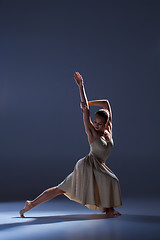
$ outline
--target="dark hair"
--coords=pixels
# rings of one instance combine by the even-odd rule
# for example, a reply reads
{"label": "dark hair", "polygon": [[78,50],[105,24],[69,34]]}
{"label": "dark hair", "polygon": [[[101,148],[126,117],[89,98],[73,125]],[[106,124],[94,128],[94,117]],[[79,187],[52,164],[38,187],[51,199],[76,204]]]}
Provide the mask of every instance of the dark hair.
{"label": "dark hair", "polygon": [[104,118],[106,124],[107,120],[108,122],[109,117],[109,113],[107,109],[99,109],[95,114],[100,116]]}

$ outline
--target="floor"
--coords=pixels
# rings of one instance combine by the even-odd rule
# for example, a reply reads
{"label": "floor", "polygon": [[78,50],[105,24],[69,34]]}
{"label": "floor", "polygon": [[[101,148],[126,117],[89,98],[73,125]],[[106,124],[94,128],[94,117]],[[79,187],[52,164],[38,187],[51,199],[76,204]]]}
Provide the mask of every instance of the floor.
{"label": "floor", "polygon": [[19,210],[23,208],[24,204],[24,201],[16,202],[0,202],[0,240],[28,240],[36,239],[40,240],[42,239],[46,240],[51,239],[62,240],[66,239],[71,240],[82,240],[80,239],[95,240],[97,239],[102,240],[133,240],[131,239],[140,240],[144,239],[147,240],[160,240],[160,214],[159,199],[134,198],[123,198],[123,206],[115,209],[122,213],[121,217],[106,218],[104,214],[99,211],[91,210],[84,206],[76,202],[70,200],[64,196],[59,196],[54,199],[38,206],[25,214],[26,218],[19,218]]}

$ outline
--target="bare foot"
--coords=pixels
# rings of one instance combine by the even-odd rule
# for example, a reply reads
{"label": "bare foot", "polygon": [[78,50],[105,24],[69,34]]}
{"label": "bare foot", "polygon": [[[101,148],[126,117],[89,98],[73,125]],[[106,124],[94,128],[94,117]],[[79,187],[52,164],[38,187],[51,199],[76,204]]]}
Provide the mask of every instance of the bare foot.
{"label": "bare foot", "polygon": [[107,208],[105,212],[107,216],[121,216],[122,214],[117,211],[112,207],[111,208]]}
{"label": "bare foot", "polygon": [[33,208],[32,203],[31,201],[27,200],[25,203],[25,209],[24,207],[21,211],[20,209],[20,215],[23,219],[24,217],[24,213],[32,209]]}

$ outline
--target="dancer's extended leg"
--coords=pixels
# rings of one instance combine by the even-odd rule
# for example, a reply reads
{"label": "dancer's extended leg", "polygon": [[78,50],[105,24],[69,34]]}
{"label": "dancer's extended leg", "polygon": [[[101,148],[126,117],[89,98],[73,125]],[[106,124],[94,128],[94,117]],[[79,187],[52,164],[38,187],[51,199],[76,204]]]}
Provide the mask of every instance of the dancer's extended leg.
{"label": "dancer's extended leg", "polygon": [[20,212],[20,216],[23,217],[24,217],[24,213],[30,210],[34,207],[40,204],[52,199],[58,195],[60,195],[66,192],[62,191],[64,190],[58,189],[57,187],[54,187],[47,189],[43,192],[37,197],[33,200],[31,201],[27,200],[25,204],[25,208],[23,208]]}

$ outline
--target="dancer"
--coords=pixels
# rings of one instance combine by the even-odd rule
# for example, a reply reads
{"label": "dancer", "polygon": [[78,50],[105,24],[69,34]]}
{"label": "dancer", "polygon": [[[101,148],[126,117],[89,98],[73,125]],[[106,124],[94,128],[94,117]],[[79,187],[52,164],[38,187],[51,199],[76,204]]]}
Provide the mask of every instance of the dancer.
{"label": "dancer", "polygon": [[[105,162],[110,154],[111,150],[114,145],[112,134],[112,113],[110,104],[108,100],[96,100],[88,102],[87,97],[85,92],[84,83],[83,79],[79,72],[75,72],[74,77],[75,81],[78,85],[81,99],[80,106],[83,113],[83,120],[85,129],[90,147],[90,151],[88,155],[78,160],[74,168],[73,172],[68,175],[60,184],[51,188],[47,189],[32,201],[27,200],[24,208],[20,212],[20,216],[24,218],[24,213],[30,210],[34,207],[51,199],[61,194],[63,194],[71,200],[75,201],[93,210],[99,210],[104,213],[108,216],[119,216],[122,214],[117,211],[114,208],[122,205],[121,194],[119,180],[116,176],[105,164]],[[90,116],[89,106],[100,106],[104,108],[98,110],[95,115],[94,122],[92,123]]]}

